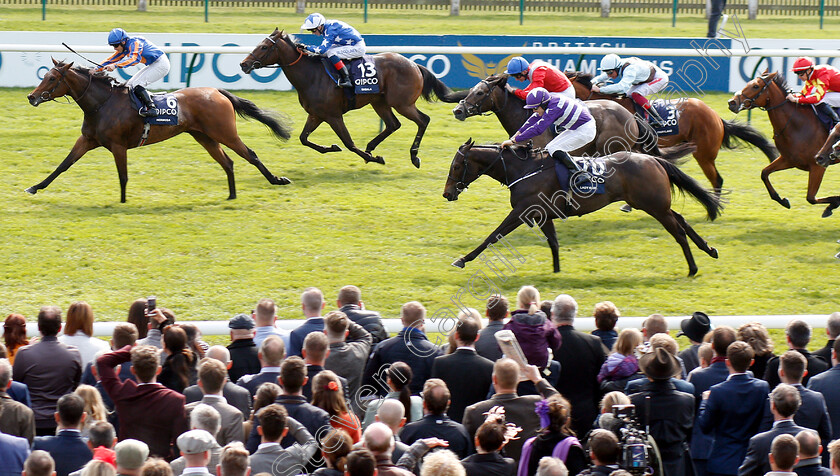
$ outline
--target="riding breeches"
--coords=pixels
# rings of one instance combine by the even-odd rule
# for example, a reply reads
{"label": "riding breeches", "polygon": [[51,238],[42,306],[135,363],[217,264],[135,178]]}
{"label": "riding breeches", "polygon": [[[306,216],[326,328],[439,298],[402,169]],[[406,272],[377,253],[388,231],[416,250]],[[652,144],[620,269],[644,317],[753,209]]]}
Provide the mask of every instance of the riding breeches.
{"label": "riding breeches", "polygon": [[669,82],[669,78],[668,75],[660,70],[657,71],[653,79],[648,82],[634,85],[627,89],[626,95],[630,97],[633,93],[637,93],[645,97],[647,97],[660,91],[666,87]]}
{"label": "riding breeches", "polygon": [[163,78],[170,72],[170,62],[165,54],[159,57],[156,61],[144,67],[136,73],[125,83],[131,90],[136,86],[141,86],[145,88],[150,84]]}
{"label": "riding breeches", "polygon": [[354,45],[334,46],[327,49],[325,53],[323,54],[325,57],[336,56],[342,59],[350,59],[364,56],[366,49],[365,43],[363,40]]}
{"label": "riding breeches", "polygon": [[576,99],[576,96],[575,89],[571,84],[564,90],[559,92],[558,94],[561,94],[571,99]]}
{"label": "riding breeches", "polygon": [[575,129],[569,129],[562,132],[558,135],[546,145],[545,149],[551,154],[558,150],[569,152],[576,150],[589,144],[596,137],[596,125],[594,119],[586,122]]}
{"label": "riding breeches", "polygon": [[834,108],[840,107],[840,92],[831,91],[824,94],[824,95],[820,103],[824,103],[829,105]]}

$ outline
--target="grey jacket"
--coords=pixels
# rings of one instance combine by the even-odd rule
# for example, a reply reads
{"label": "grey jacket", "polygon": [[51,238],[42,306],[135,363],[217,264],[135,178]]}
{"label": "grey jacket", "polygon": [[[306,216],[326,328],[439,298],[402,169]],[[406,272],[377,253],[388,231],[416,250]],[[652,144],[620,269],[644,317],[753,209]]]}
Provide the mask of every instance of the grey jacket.
{"label": "grey jacket", "polygon": [[351,397],[350,405],[355,414],[362,414],[361,409],[356,397],[358,391],[361,385],[362,377],[367,360],[371,350],[373,339],[371,335],[360,325],[350,321],[348,328],[349,334],[344,342],[330,344],[330,351],[323,367],[348,380],[348,392]]}
{"label": "grey jacket", "polygon": [[216,439],[219,445],[223,446],[233,441],[239,441],[244,443],[245,439],[243,424],[243,416],[239,409],[227,403],[224,397],[215,395],[204,395],[200,401],[191,403],[185,406],[186,414],[188,420],[192,411],[196,406],[202,403],[210,406],[218,411],[221,416],[221,426],[219,431],[216,435]]}
{"label": "grey jacket", "polygon": [[304,473],[307,463],[319,449],[316,440],[301,424],[292,418],[287,418],[287,424],[289,431],[289,435],[295,439],[296,443],[285,449],[278,444],[260,448],[250,456],[250,464],[252,475],[266,472],[275,476],[291,476]]}

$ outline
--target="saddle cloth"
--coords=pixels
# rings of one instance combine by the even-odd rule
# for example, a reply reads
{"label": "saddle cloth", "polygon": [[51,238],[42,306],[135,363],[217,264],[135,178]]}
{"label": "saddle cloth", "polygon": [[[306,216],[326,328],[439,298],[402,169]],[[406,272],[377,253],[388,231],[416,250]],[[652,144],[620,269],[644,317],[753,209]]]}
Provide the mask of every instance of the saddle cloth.
{"label": "saddle cloth", "polygon": [[[356,94],[376,94],[380,93],[380,80],[373,55],[364,55],[364,57],[344,60],[346,66],[350,72],[351,80],[354,86],[353,91]],[[325,57],[322,62],[328,75],[337,85],[339,77],[338,73]]]}
{"label": "saddle cloth", "polygon": [[[606,170],[606,165],[603,158],[594,158],[572,157],[581,168],[589,173],[593,177],[592,188],[584,188],[580,191],[586,194],[601,194],[605,193],[605,185],[606,178],[604,174]],[[566,192],[570,192],[570,185],[572,174],[570,170],[558,160],[554,160],[554,164],[555,172],[562,189]]]}
{"label": "saddle cloth", "polygon": [[[813,105],[811,105],[812,108],[820,121],[826,129],[830,132],[834,125],[832,118],[824,114],[818,109]],[[833,108],[836,113],[840,114],[840,108]]]}
{"label": "saddle cloth", "polygon": [[635,109],[639,116],[646,119],[649,124],[653,127],[658,136],[675,135],[679,133],[679,112],[676,105],[680,100],[672,100],[656,99],[650,102],[651,105],[666,123],[664,127],[658,126],[651,122],[654,118],[646,112],[643,108],[634,102]]}
{"label": "saddle cloth", "polygon": [[[150,94],[158,113],[157,117],[144,117],[144,123],[151,125],[170,125],[168,126],[178,125],[178,118],[179,106],[177,98],[172,93],[157,93],[155,94]],[[130,92],[129,97],[131,98],[132,106],[135,110],[139,110],[143,105],[135,95]]]}

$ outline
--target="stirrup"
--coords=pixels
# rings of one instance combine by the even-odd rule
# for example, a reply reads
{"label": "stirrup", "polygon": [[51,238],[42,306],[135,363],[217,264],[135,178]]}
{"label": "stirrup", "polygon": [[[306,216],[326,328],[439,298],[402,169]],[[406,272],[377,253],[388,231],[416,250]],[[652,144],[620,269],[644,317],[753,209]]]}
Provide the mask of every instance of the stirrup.
{"label": "stirrup", "polygon": [[143,117],[157,117],[158,115],[156,108],[152,107],[153,108],[146,107],[148,106],[144,106],[139,109],[138,114]]}

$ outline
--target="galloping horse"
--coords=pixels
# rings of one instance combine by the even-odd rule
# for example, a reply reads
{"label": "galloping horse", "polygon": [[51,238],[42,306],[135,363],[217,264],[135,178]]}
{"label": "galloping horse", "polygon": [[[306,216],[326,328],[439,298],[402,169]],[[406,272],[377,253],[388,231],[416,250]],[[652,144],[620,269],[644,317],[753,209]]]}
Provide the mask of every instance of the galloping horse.
{"label": "galloping horse", "polygon": [[[126,202],[127,166],[127,149],[139,147],[143,133],[143,119],[130,103],[128,88],[117,85],[114,79],[102,73],[93,73],[88,69],[53,60],[55,66],[45,75],[41,83],[27,96],[31,105],[35,106],[62,96],[70,96],[84,112],[82,133],[68,155],[48,177],[38,184],[25,190],[32,195],[45,188],[87,152],[101,146],[110,150],[114,157],[120,182],[122,203]],[[230,199],[236,198],[233,163],[220,144],[224,144],[257,168],[272,185],[285,185],[291,182],[287,178],[274,176],[263,164],[254,152],[243,143],[237,133],[235,117],[237,113],[243,117],[250,117],[266,125],[277,138],[289,139],[291,127],[249,101],[221,89],[211,88],[187,88],[173,92],[180,106],[178,125],[166,126],[151,126],[145,145],[160,142],[185,132],[193,136],[222,167],[227,175]]]}
{"label": "galloping horse", "polygon": [[722,209],[719,197],[705,190],[692,178],[664,159],[631,152],[621,152],[603,157],[605,170],[611,172],[605,183],[605,193],[587,196],[573,195],[563,191],[554,171],[553,159],[545,155],[532,160],[522,160],[522,156],[530,153],[522,145],[503,149],[496,145],[476,146],[471,139],[459,148],[451,164],[443,195],[449,201],[457,200],[460,193],[481,175],[487,175],[508,187],[511,193],[510,202],[513,209],[496,229],[473,251],[451,264],[462,269],[466,263],[476,258],[488,246],[514,230],[522,223],[539,226],[546,237],[552,252],[554,272],[559,272],[559,246],[553,219],[580,216],[596,211],[615,201],[625,201],[633,207],[643,210],[660,222],[681,247],[689,267],[689,276],[694,276],[698,270],[687,241],[686,235],[703,251],[713,258],[718,258],[718,250],[709,246],[678,213],[671,209],[671,196],[675,187],[691,195],[706,208],[708,219],[714,220]]}
{"label": "galloping horse", "polygon": [[771,198],[786,208],[791,208],[788,199],[780,197],[769,180],[769,175],[774,172],[794,168],[809,172],[806,200],[811,204],[825,203],[829,204],[821,216],[826,217],[832,215],[832,210],[840,206],[840,196],[831,196],[817,199],[816,196],[826,169],[818,164],[815,157],[829,135],[811,108],[794,104],[786,100],[788,85],[783,76],[766,70],[763,74],[747,83],[743,89],[732,97],[728,102],[730,110],[735,113],[756,107],[766,109],[774,132],[774,141],[780,152],[779,157],[761,171],[761,177]]}
{"label": "galloping horse", "polygon": [[[299,95],[299,102],[309,115],[300,136],[301,143],[321,153],[341,151],[337,144],[326,147],[310,142],[307,137],[323,122],[327,122],[345,146],[369,162],[384,164],[384,158],[370,154],[383,140],[400,128],[401,124],[392,109],[417,124],[418,130],[410,150],[411,162],[416,168],[421,167],[418,152],[421,141],[430,120],[429,116],[418,110],[415,104],[420,95],[429,102],[433,91],[438,98],[445,101],[452,91],[425,68],[398,54],[384,53],[374,55],[375,68],[379,73],[380,93],[357,95],[353,101],[349,100],[342,88],[338,88],[324,70],[320,57],[306,55],[297,45],[294,37],[277,29],[261,42],[239,65],[246,74],[256,69],[278,64]],[[385,124],[385,129],[368,143],[364,151],[355,146],[343,120],[343,114],[349,110],[363,107],[370,104]]]}
{"label": "galloping horse", "polygon": [[[679,114],[678,126],[679,130],[678,134],[659,137],[659,147],[667,147],[684,142],[693,142],[698,148],[693,154],[698,164],[714,189],[719,193],[723,184],[723,179],[716,167],[715,162],[721,148],[733,149],[738,146],[732,139],[737,138],[757,147],[773,162],[778,153],[772,145],[759,131],[748,125],[732,121],[723,120],[716,112],[702,101],[692,98],[681,98],[677,106]],[[611,99],[616,101],[635,115],[634,101],[630,98],[591,92],[592,75],[578,72],[565,72],[575,89],[577,97],[585,100],[594,99]]]}

